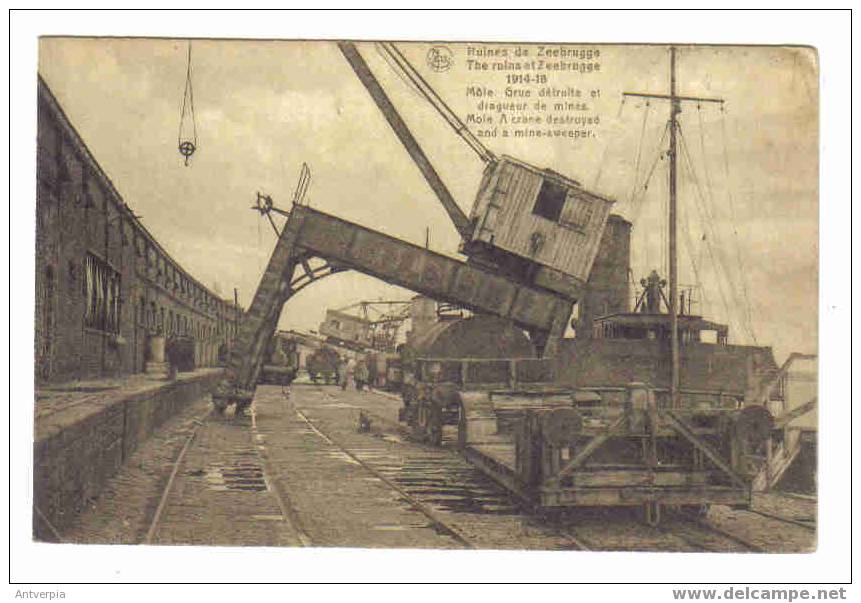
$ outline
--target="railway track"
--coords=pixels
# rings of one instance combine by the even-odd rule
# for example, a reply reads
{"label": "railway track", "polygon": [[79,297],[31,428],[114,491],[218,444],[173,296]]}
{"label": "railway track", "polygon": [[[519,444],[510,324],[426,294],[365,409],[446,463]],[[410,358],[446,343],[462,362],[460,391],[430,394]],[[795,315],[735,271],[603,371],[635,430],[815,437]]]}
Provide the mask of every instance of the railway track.
{"label": "railway track", "polygon": [[[482,475],[449,450],[400,439],[389,439],[388,443],[398,446],[399,460],[395,461],[389,449],[379,446],[350,446],[298,408],[296,414],[309,428],[399,495],[415,509],[424,515],[437,530],[450,536],[461,546],[468,549],[489,548],[485,540],[480,540],[472,535],[481,530],[475,523],[475,516],[522,515],[522,510],[506,491]],[[554,548],[587,551],[591,549],[587,541],[579,535],[575,528],[567,527],[558,534]],[[372,410],[362,407],[361,411],[374,419],[376,423],[402,436],[410,434],[408,429]],[[318,386],[316,390],[331,401],[339,398]]]}
{"label": "railway track", "polygon": [[787,524],[797,526],[803,528],[812,532],[816,532],[816,525],[812,522],[807,522],[782,516],[768,512],[756,509],[747,509],[746,512]]}
{"label": "railway track", "polygon": [[[656,550],[679,550],[677,546],[696,552],[744,552],[761,553],[769,550],[767,545],[711,522],[707,518],[695,521],[685,520],[668,523],[656,530],[663,536],[663,540],[656,541],[647,534],[650,529],[654,535],[656,529],[631,525],[630,529],[640,535],[639,540],[635,537],[629,542],[603,534],[602,528],[607,525],[596,521],[582,523],[577,521],[567,524],[547,525],[550,529],[567,539],[572,548],[579,550]],[[404,435],[409,435],[408,429],[376,411],[373,404],[369,405],[351,400],[361,412],[370,417],[385,430]],[[738,511],[734,513],[748,513],[766,519],[780,522],[785,525],[801,528],[807,531],[815,531],[815,527],[798,520],[755,509],[747,511]],[[320,388],[316,389],[333,402],[340,397]],[[441,448],[425,447],[431,451],[441,452]],[[621,519],[619,523],[626,523],[627,519]],[[452,454],[452,450],[447,450],[446,454]],[[563,545],[555,548],[567,548]]]}
{"label": "railway track", "polygon": [[[712,524],[705,520],[700,520],[695,522],[696,526],[706,531],[726,539],[744,548],[747,552],[758,553],[764,553],[768,551],[764,548],[746,539]],[[715,549],[710,547],[706,549],[710,552],[725,552],[725,549]]]}
{"label": "railway track", "polygon": [[200,428],[210,413],[208,412],[194,419],[194,426],[190,432],[186,437],[180,450],[173,462],[169,476],[164,486],[157,506],[150,521],[148,529],[143,539],[142,544],[152,544],[159,527],[162,516],[165,509],[179,471],[182,465],[186,455]]}
{"label": "railway track", "polygon": [[[302,528],[294,509],[277,481],[272,479],[272,472],[267,459],[262,437],[257,431],[256,418],[253,409],[250,415],[250,438],[255,445],[245,446],[236,454],[242,454],[245,461],[244,465],[233,468],[239,472],[235,477],[236,489],[257,493],[265,493],[272,497],[281,515],[252,515],[250,520],[268,521],[279,520],[287,523],[291,531],[295,534],[300,546],[312,546],[312,541]],[[197,520],[194,508],[188,509],[187,502],[173,500],[179,483],[183,480],[200,478],[200,471],[193,472],[185,471],[186,459],[201,431],[212,425],[215,414],[210,409],[193,419],[194,426],[186,436],[172,463],[170,473],[161,490],[158,504],[150,518],[148,528],[141,542],[143,544],[158,544],[160,531],[165,527],[165,512],[173,503],[190,514],[185,517],[181,512],[178,518],[173,518],[168,527],[192,523]],[[251,482],[257,482],[262,480],[263,487]]]}
{"label": "railway track", "polygon": [[[609,537],[600,533],[606,525],[600,520],[593,518],[582,523],[575,520],[559,522],[549,521],[545,527],[564,538],[565,542],[558,544],[552,548],[586,551],[593,550],[643,550],[643,545],[630,544],[617,537]],[[670,542],[681,541],[693,551],[724,552],[728,550],[739,551],[760,552],[761,548],[756,545],[717,527],[698,523],[696,527],[700,533],[707,532],[712,538],[694,537],[689,534],[691,526],[687,527],[688,532],[665,528],[656,530],[666,538],[658,545],[667,550],[674,550]],[[376,421],[379,425],[403,435],[409,435],[408,429],[365,406],[359,406],[362,412]],[[649,540],[647,532],[657,532],[654,528],[634,524],[626,525],[627,529],[642,533],[641,541]],[[373,473],[380,474],[368,462],[339,444],[339,448]],[[429,453],[438,456],[451,453],[435,447],[425,447]],[[339,400],[337,396],[321,388],[316,389],[330,400]],[[446,523],[435,514],[430,518],[439,523]],[[508,493],[499,487],[500,495],[508,496]],[[525,510],[518,509],[517,513],[526,516]],[[331,437],[327,436],[333,444],[338,445]],[[434,458],[432,462],[440,462],[442,459]],[[619,520],[627,524],[630,520]],[[304,420],[309,421],[308,417],[303,415]]]}
{"label": "railway track", "polygon": [[[764,552],[770,548],[761,534],[750,539],[734,525],[717,525],[709,520],[672,520],[654,529],[622,513],[570,513],[561,521],[533,515],[507,491],[470,465],[447,444],[441,448],[408,441],[409,430],[390,417],[392,409],[354,395],[333,394],[320,387],[314,387],[320,403],[289,404],[282,408],[334,453],[342,456],[390,491],[397,500],[426,519],[427,525],[459,549],[522,548],[590,551],[603,550],[652,550],[706,552]],[[204,447],[225,430],[233,434],[228,448],[238,449],[265,485],[257,488],[256,497],[269,497],[270,515],[250,515],[250,519],[286,522],[302,546],[326,546],[325,539],[318,542],[305,530],[277,469],[270,462],[265,439],[274,433],[257,430],[257,414],[253,405],[249,417],[238,424],[234,418],[222,419],[208,412],[194,418],[189,431],[174,445],[178,448],[142,541],[149,544],[182,540],[172,533],[176,524],[189,523],[182,516],[183,509],[191,509],[191,515],[208,511],[205,505],[194,508],[195,487],[201,488],[201,457],[208,458],[212,451]],[[816,529],[796,519],[781,517],[766,511],[733,511],[752,515],[747,521],[779,522],[787,528],[809,530]],[[344,424],[345,416],[353,417],[358,410],[373,418],[374,433],[359,433]]]}
{"label": "railway track", "polygon": [[370,473],[404,498],[417,510],[427,517],[437,529],[442,530],[466,548],[476,548],[470,540],[459,530],[445,521],[427,505],[414,496],[410,492],[347,448],[342,445],[323,431],[300,410],[296,410],[297,415],[305,422],[310,429],[326,441],[340,450]]}

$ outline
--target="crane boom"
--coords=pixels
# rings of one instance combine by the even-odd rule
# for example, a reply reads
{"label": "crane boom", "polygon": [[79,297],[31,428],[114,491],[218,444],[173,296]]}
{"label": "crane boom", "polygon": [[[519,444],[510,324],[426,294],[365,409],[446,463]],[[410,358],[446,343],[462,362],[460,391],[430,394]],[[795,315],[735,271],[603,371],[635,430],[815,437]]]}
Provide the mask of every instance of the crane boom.
{"label": "crane boom", "polygon": [[473,229],[469,219],[456,202],[394,106],[354,44],[350,42],[337,42],[340,50],[380,110],[440,201],[460,235],[467,239],[471,234]]}

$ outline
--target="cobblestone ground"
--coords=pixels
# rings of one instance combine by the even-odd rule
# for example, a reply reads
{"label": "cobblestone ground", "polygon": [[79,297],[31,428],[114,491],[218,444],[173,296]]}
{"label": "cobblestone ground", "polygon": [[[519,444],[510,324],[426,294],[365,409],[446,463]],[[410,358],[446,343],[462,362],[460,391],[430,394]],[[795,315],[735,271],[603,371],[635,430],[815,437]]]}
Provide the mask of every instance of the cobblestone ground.
{"label": "cobblestone ground", "polygon": [[195,425],[207,416],[210,406],[208,400],[201,399],[188,405],[179,413],[167,422],[132,454],[118,473],[110,479],[101,493],[80,515],[72,527],[62,535],[68,542],[128,544],[141,542],[146,534],[151,519],[171,470],[172,464]]}
{"label": "cobblestone ground", "polygon": [[[742,536],[745,540],[766,551],[789,553],[813,552],[816,548],[816,533],[813,524],[808,528],[793,525],[779,519],[765,516],[747,511],[737,511],[722,507],[715,507],[709,512],[708,523],[721,529]],[[776,512],[776,517],[787,517],[791,515],[782,510]],[[758,508],[754,502],[754,509]]]}
{"label": "cobblestone ground", "polygon": [[[443,448],[433,448],[408,441],[403,425],[397,422],[399,397],[383,392],[343,391],[335,387],[295,387],[288,405],[300,413],[302,420],[330,441],[337,444],[344,462],[371,471],[400,488],[430,511],[436,519],[452,529],[474,548],[575,550],[585,548],[597,550],[703,550],[703,545],[692,543],[673,534],[647,527],[632,513],[600,510],[548,519],[529,514],[500,487],[488,479],[461,457],[454,448],[455,431],[447,431]],[[352,546],[393,546],[377,544],[378,535],[373,533],[360,537],[352,533]],[[271,390],[258,390],[257,404],[263,413],[276,397]],[[357,428],[360,410],[372,419],[372,433],[359,433]],[[724,541],[720,550],[736,550]],[[288,455],[285,460],[295,462],[295,455]]]}
{"label": "cobblestone ground", "polygon": [[[80,542],[142,542],[174,461],[192,428],[198,431],[179,470],[155,535],[153,543],[367,547],[537,549],[570,550],[743,551],[747,550],[792,551],[811,550],[815,545],[814,531],[751,513],[714,507],[706,521],[738,538],[726,537],[695,523],[669,520],[658,529],[645,526],[634,512],[598,510],[578,512],[548,519],[531,514],[459,455],[454,446],[455,431],[447,431],[442,449],[411,442],[397,418],[400,399],[384,392],[360,392],[328,386],[294,385],[291,391],[275,386],[259,386],[251,415],[244,420],[210,415],[206,400],[193,404],[138,450],[93,507],[87,511],[66,538]],[[756,498],[755,509],[804,522],[815,516],[815,501],[765,495]],[[359,433],[359,411],[372,419],[371,432]],[[206,417],[200,426],[194,417]]]}

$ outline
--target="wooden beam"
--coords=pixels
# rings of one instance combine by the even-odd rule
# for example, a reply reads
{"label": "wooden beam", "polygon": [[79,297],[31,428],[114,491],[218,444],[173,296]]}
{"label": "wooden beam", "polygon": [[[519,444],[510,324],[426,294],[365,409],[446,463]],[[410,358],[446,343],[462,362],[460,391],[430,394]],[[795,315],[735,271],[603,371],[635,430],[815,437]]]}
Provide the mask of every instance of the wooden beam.
{"label": "wooden beam", "polygon": [[737,474],[727,462],[723,460],[717,452],[707,443],[696,436],[693,430],[679,417],[672,411],[668,409],[661,409],[658,413],[669,422],[671,427],[691,443],[694,447],[698,449],[713,463],[733,480],[739,487],[748,488],[751,486]]}
{"label": "wooden beam", "polygon": [[624,413],[613,422],[606,427],[603,431],[591,440],[551,479],[557,480],[571,473],[581,465],[601,446],[624,424],[628,417],[628,413]]}
{"label": "wooden beam", "polygon": [[786,426],[790,422],[799,417],[815,409],[817,404],[818,399],[815,395],[811,400],[793,409],[782,415],[775,420],[775,428],[780,429]]}
{"label": "wooden beam", "polygon": [[697,97],[673,95],[654,94],[630,92],[623,92],[623,96],[628,96],[646,98],[665,100],[671,100],[697,102],[707,102],[723,104],[725,99],[715,98]]}

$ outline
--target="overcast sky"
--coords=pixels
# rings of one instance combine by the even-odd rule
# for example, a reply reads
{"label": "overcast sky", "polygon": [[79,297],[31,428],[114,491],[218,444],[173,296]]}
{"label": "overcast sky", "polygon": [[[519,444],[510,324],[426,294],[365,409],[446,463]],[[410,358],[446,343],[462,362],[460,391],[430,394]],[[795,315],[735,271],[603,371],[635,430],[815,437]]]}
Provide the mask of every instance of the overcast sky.
{"label": "overcast sky", "polygon": [[[306,199],[313,207],[422,245],[429,226],[432,249],[454,255],[460,239],[437,200],[336,47],[332,42],[193,41],[192,71],[199,145],[189,167],[184,167],[176,148],[186,70],[187,41],[42,39],[39,70],[94,155],[128,203],[167,250],[197,278],[228,296],[235,285],[247,306],[276,240],[270,226],[249,208],[260,190],[286,209],[302,162],[309,164],[313,179]],[[818,92],[815,54],[800,48],[698,47],[678,50],[679,94],[724,97],[726,113],[713,106],[686,105],[680,121],[700,185],[699,192],[682,163],[680,186],[680,282],[703,281],[701,313],[731,325],[731,342],[754,343],[746,322],[760,345],[772,345],[780,362],[791,351],[816,352],[818,235]],[[647,192],[632,195],[637,153],[643,131],[640,178],[654,160],[667,115],[666,103],[620,102],[622,91],[668,92],[669,52],[664,46],[601,46],[600,74],[548,73],[554,85],[602,91],[593,108],[602,120],[596,140],[484,140],[492,150],[561,172],[618,201],[614,211],[634,221],[633,266],[637,279],[665,261],[666,162],[659,160]],[[469,212],[484,165],[428,105],[398,78],[369,43],[358,46],[464,211]],[[353,272],[332,276],[302,291],[284,307],[281,328],[317,329],[327,307],[343,307],[361,299],[407,299],[411,293]],[[459,116],[474,110],[475,99],[466,98],[466,86],[485,84],[501,91],[506,88],[499,73],[467,71],[465,44],[451,44],[453,67],[437,74],[425,63],[429,43],[398,45]]]}

